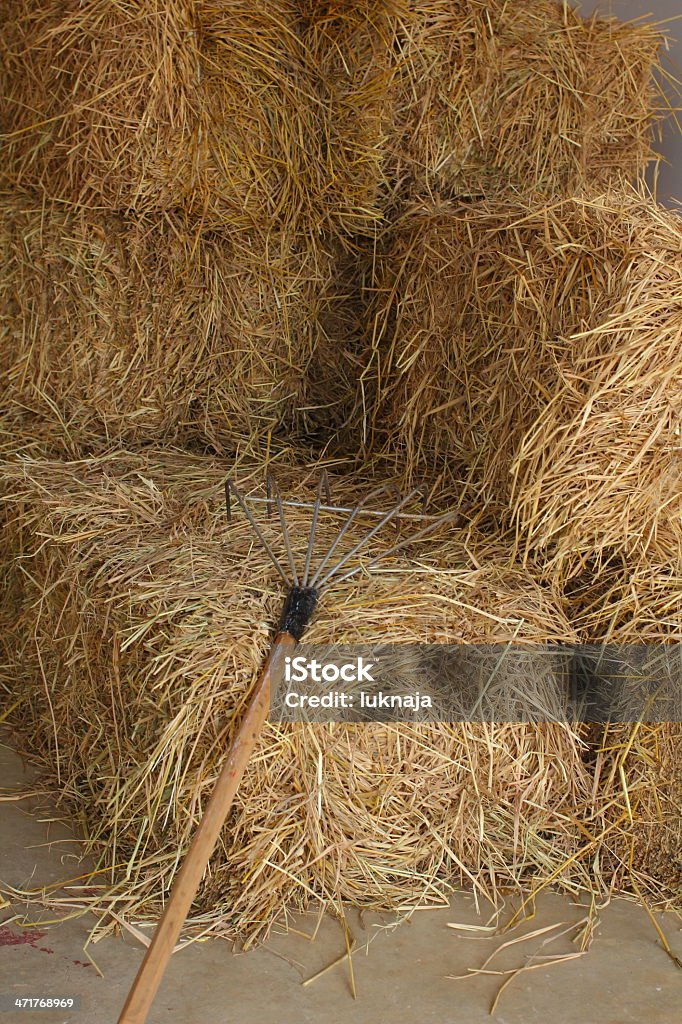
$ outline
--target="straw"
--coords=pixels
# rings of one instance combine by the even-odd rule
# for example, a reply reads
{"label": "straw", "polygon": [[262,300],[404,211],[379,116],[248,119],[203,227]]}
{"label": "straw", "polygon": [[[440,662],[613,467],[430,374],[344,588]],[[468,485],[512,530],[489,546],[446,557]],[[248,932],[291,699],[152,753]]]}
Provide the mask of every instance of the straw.
{"label": "straw", "polygon": [[[87,843],[106,884],[92,899],[71,891],[68,898],[102,912],[109,906],[133,925],[155,917],[194,828],[268,641],[282,596],[275,569],[240,515],[227,524],[221,495],[225,466],[216,460],[150,449],[73,463],[24,459],[8,462],[2,474],[10,541],[19,555],[14,567],[23,591],[5,628],[8,674],[4,685],[27,697],[11,717],[19,736],[27,736],[47,778],[60,787],[60,804],[85,823]],[[589,799],[580,741],[566,725],[458,724],[393,723],[389,725],[267,725],[188,928],[262,938],[286,910],[318,903],[339,909],[342,900],[383,909],[441,905],[451,885],[472,884],[479,899],[499,900],[503,889],[555,872],[583,840],[570,815]],[[309,642],[416,641],[445,643],[511,640],[531,645],[574,637],[554,598],[522,569],[509,565],[506,549],[472,531],[447,525],[411,547],[409,560],[396,553],[366,578],[329,588],[310,631]],[[307,545],[310,511],[287,507],[287,519],[299,563]],[[306,470],[278,470],[280,488],[295,499],[315,494]],[[368,489],[364,484],[331,478],[332,498],[347,506]],[[320,513],[317,532],[322,551],[337,533],[340,518]],[[369,560],[396,536],[393,524],[389,539],[376,535],[366,549]],[[571,890],[590,873],[580,864],[561,881]],[[242,464],[238,478],[249,491],[256,481],[255,469]],[[367,532],[365,523],[348,528],[348,542]],[[278,523],[264,519],[263,526],[279,544]]]}
{"label": "straw", "polygon": [[584,19],[570,5],[543,0],[532,4],[510,4],[502,0],[480,3],[427,0],[410,4],[411,20],[407,21],[399,94],[395,102],[399,127],[391,151],[391,175],[418,193],[435,195],[488,194],[510,184],[564,195],[584,185],[639,176],[654,155],[652,144],[657,124],[667,111],[670,75],[661,68],[659,51],[665,37],[662,26],[641,21],[626,23],[594,15]]}
{"label": "straw", "polygon": [[590,559],[600,560],[621,552],[632,562],[674,564],[682,549],[682,491],[679,486],[682,296],[682,229],[678,214],[656,206],[645,192],[616,189],[548,202],[537,195],[508,195],[468,204],[422,204],[402,219],[388,237],[380,270],[374,343],[365,376],[376,392],[369,446],[380,446],[409,479],[440,471],[453,488],[465,474],[479,497],[508,502],[523,556],[542,551],[548,573],[570,576],[580,573]]}
{"label": "straw", "polygon": [[2,246],[8,257],[1,288],[2,373],[4,421],[27,421],[70,455],[90,454],[114,444],[162,439],[210,444],[220,452],[279,432],[283,441],[297,433],[323,437],[345,416],[344,406],[354,395],[354,340],[337,315],[333,338],[320,324],[339,306],[333,251],[320,242],[301,244],[282,233],[227,235],[203,231],[190,218],[176,214],[158,218],[131,218],[62,209],[59,205],[20,196],[3,203]]}
{"label": "straw", "polygon": [[310,86],[306,83],[301,45],[295,31],[294,4],[286,0],[266,0],[262,3],[173,0],[162,7],[150,0],[134,5],[118,5],[99,0],[38,3],[33,0],[15,0],[12,6],[5,69],[3,116],[9,149],[2,173],[12,188],[43,188],[48,196],[87,207],[149,212],[185,206],[205,222],[231,229],[262,229],[264,223],[294,224],[305,205],[309,185],[305,171],[309,150],[300,143],[315,134],[310,125]]}
{"label": "straw", "polygon": [[262,229],[266,223],[299,233],[371,231],[404,191],[476,192],[512,182],[554,191],[641,173],[650,159],[656,126],[672,102],[663,95],[670,78],[660,67],[659,51],[665,37],[660,25],[578,15],[567,5],[544,0],[531,6],[496,0],[485,4],[450,0],[266,0],[262,3],[174,0],[161,8],[150,0],[128,7],[97,0],[38,3],[34,0],[11,0],[6,20],[0,115],[7,144],[2,170],[6,188],[40,189],[63,202],[147,213],[184,206],[206,223],[230,230]]}

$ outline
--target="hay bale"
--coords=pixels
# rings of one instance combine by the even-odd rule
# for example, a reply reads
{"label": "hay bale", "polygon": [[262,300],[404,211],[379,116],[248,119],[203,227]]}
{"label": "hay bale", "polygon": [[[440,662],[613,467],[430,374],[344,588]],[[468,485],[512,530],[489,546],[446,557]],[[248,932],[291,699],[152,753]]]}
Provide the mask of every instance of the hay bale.
{"label": "hay bale", "polygon": [[592,789],[600,795],[585,822],[592,833],[600,836],[599,856],[602,870],[611,876],[615,891],[629,889],[658,909],[679,908],[682,878],[682,729],[682,723],[648,723],[594,725],[586,764],[593,775]]}
{"label": "hay bale", "polygon": [[[19,610],[4,633],[11,700],[22,699],[12,719],[61,791],[63,803],[86,824],[88,847],[111,874],[91,905],[101,911],[112,905],[129,920],[154,918],[200,815],[248,690],[263,657],[282,598],[277,576],[253,542],[242,516],[227,524],[219,497],[226,466],[215,460],[150,449],[144,455],[122,454],[76,463],[13,459],[2,470],[9,530],[25,592]],[[193,928],[261,938],[285,907],[303,908],[315,902],[338,908],[341,902],[387,909],[439,903],[449,884],[473,885],[478,895],[498,900],[502,889],[555,875],[569,890],[589,881],[591,869],[579,853],[584,841],[572,815],[588,798],[578,739],[566,725],[392,723],[364,725],[267,725],[200,894]],[[318,642],[515,640],[529,645],[574,637],[553,596],[519,568],[510,567],[504,547],[451,528],[388,561],[369,576],[338,586],[323,601],[307,638]],[[316,470],[281,467],[277,475],[284,493],[310,499]],[[305,548],[310,512],[287,509],[299,555]],[[367,490],[357,480],[332,480],[332,498],[346,504]],[[319,525],[321,545],[332,539],[338,523],[325,515]],[[366,549],[368,558],[396,538],[391,530]],[[242,466],[237,474],[250,488],[263,473]],[[278,529],[264,520],[273,542]]]}
{"label": "hay bale", "polygon": [[19,198],[5,202],[0,232],[8,260],[0,289],[2,300],[0,370],[3,382],[2,407],[6,430],[16,423],[23,434],[41,433],[73,456],[92,453],[109,444],[165,439],[210,444],[221,452],[276,433],[329,431],[341,417],[344,398],[354,392],[344,346],[353,347],[337,318],[332,338],[321,323],[337,304],[333,254],[321,245],[297,245],[284,233],[261,236],[256,232],[228,236],[206,231],[179,214],[141,218],[69,209]]}
{"label": "hay bale", "polygon": [[418,193],[463,194],[511,184],[559,193],[572,191],[583,185],[640,175],[652,156],[652,129],[665,104],[657,84],[659,52],[663,39],[660,26],[598,17],[582,18],[570,5],[549,0],[531,4],[510,4],[503,0],[483,3],[445,0],[426,0],[410,4],[412,19],[408,21],[403,70],[396,105],[399,126],[392,152],[394,177],[410,182]]}
{"label": "hay bale", "polygon": [[[636,875],[635,891],[645,885],[659,907],[678,903],[682,885],[682,724],[679,720],[682,678],[679,646],[682,642],[682,568],[678,565],[629,565],[626,559],[614,559],[603,565],[593,565],[570,583],[567,593],[567,611],[583,643],[607,645],[605,664],[601,647],[596,648],[593,669],[596,681],[612,686],[614,663],[620,662],[618,721],[593,726],[586,735],[590,749],[585,763],[593,776],[592,791],[600,793],[600,805],[595,804],[589,826],[604,836],[601,852],[603,868],[612,871],[616,887],[632,887],[632,876]],[[638,680],[650,676],[665,683],[672,721],[645,721],[640,700],[635,714],[628,714],[633,696],[637,698]]]}
{"label": "hay bale", "polygon": [[395,117],[395,79],[399,69],[401,26],[408,15],[408,5],[401,0],[298,0],[301,39],[306,53],[317,100],[316,117],[320,156],[318,189],[328,214],[347,232],[370,232],[381,219],[391,190],[386,178],[386,152]]}
{"label": "hay bale", "polygon": [[293,224],[305,204],[310,174],[306,169],[310,151],[302,141],[315,136],[300,40],[295,30],[295,5],[288,0],[192,2],[113,4],[106,0],[66,1],[13,0],[7,30],[1,117],[8,145],[2,169],[6,188],[43,188],[49,197],[81,205],[142,213],[183,206],[192,209],[207,224],[246,229],[269,223]]}
{"label": "hay bale", "polygon": [[602,195],[547,201],[515,195],[469,204],[426,204],[411,212],[396,227],[382,266],[371,374],[377,381],[375,436],[412,477],[438,469],[455,480],[463,472],[490,499],[501,496],[508,501],[523,552],[543,551],[548,571],[576,575],[591,557],[605,558],[622,550],[634,565],[640,558],[671,565],[682,556],[682,489],[680,483],[682,380],[682,225],[677,214],[660,208],[640,193],[611,190]]}
{"label": "hay bale", "polygon": [[627,177],[639,177],[655,154],[651,145],[666,102],[662,94],[659,54],[664,39],[660,27],[640,22],[625,24],[611,18],[581,18],[571,7],[548,0],[525,7],[497,0],[485,4],[464,0],[362,0],[316,3],[301,0],[303,41],[311,59],[320,108],[330,194],[349,228],[363,230],[410,195],[476,193],[519,184],[555,193]]}
{"label": "hay bale", "polygon": [[119,5],[97,0],[38,3],[34,0],[12,0],[4,32],[0,123],[7,145],[1,173],[5,188],[43,188],[49,196],[71,203],[142,213],[184,206],[210,224],[243,229],[270,222],[299,232],[368,230],[403,189],[457,192],[513,181],[553,190],[641,172],[652,155],[651,135],[661,107],[655,83],[661,34],[659,27],[596,18],[582,19],[568,7],[544,0],[527,8],[497,0],[484,4],[467,0],[327,0],[322,4],[303,0],[211,0]]}

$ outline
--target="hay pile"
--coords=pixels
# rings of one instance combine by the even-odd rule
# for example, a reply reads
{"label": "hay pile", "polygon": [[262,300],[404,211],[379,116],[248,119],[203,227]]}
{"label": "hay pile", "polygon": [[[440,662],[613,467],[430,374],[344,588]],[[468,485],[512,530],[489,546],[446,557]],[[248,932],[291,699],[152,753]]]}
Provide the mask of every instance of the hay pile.
{"label": "hay pile", "polygon": [[437,465],[451,477],[465,471],[484,495],[506,497],[519,530],[522,551],[543,550],[551,572],[578,573],[590,558],[619,553],[671,565],[682,556],[682,490],[680,486],[682,405],[682,230],[679,216],[652,204],[642,193],[612,189],[601,195],[548,201],[514,195],[471,204],[423,205],[407,214],[392,233],[382,267],[371,375],[377,380],[376,437],[413,478]]}
{"label": "hay pile", "polygon": [[[347,261],[374,263],[374,231],[416,188],[485,189],[490,182],[528,181],[551,189],[594,176],[640,173],[650,154],[659,33],[651,27],[582,18],[551,2],[524,13],[501,3],[388,0],[312,3],[307,0],[209,0],[135,4],[10,0],[0,72],[0,123],[6,148],[2,171],[3,248],[11,268],[0,296],[9,312],[2,360],[3,430],[46,435],[76,458],[123,442],[158,441],[256,447],[272,432],[296,431],[321,446],[350,418],[354,433],[349,447],[360,449],[360,435],[351,413],[362,368],[358,339],[365,327],[360,273],[345,274]],[[530,152],[547,154],[546,167],[520,166]]]}
{"label": "hay pile", "polygon": [[299,230],[318,230],[322,222],[340,231],[370,227],[388,201],[404,187],[431,190],[476,190],[501,181],[569,189],[583,182],[640,174],[652,154],[652,129],[661,111],[659,53],[663,38],[658,27],[579,16],[567,6],[546,0],[529,8],[497,0],[354,0],[350,1],[271,0],[257,4],[236,0],[115,5],[101,0],[37,3],[33,0],[12,0],[6,23],[0,118],[8,144],[2,171],[6,187],[36,189],[70,203],[143,212],[182,206],[223,227],[253,227],[267,220]]}
{"label": "hay pile", "polygon": [[344,345],[353,348],[338,319],[334,338],[327,336],[322,320],[334,306],[333,255],[322,248],[296,246],[285,234],[227,236],[199,230],[186,218],[171,213],[160,219],[65,210],[58,205],[28,203],[20,197],[7,207],[1,231],[9,262],[0,287],[2,302],[0,367],[6,418],[48,438],[72,455],[99,450],[103,444],[138,443],[159,438],[210,443],[219,451],[233,447],[239,438],[265,437],[273,431],[306,433],[342,418],[343,397],[352,391]]}
{"label": "hay pile", "polygon": [[[154,917],[202,810],[251,683],[259,667],[282,597],[275,573],[252,541],[244,520],[227,524],[218,498],[225,467],[210,459],[152,450],[143,456],[121,455],[76,463],[17,460],[3,470],[3,487],[14,494],[6,510],[24,592],[17,615],[6,631],[5,656],[10,665],[13,699],[22,698],[14,721],[58,786],[67,807],[86,825],[89,847],[107,873],[93,905],[112,908],[130,920]],[[500,889],[554,873],[569,890],[587,880],[591,870],[578,854],[583,842],[574,815],[590,798],[578,737],[563,725],[460,725],[276,726],[267,727],[200,895],[194,926],[249,936],[263,935],[285,905],[301,908],[317,901],[339,908],[341,898],[364,906],[405,908],[439,902],[449,883],[471,882],[479,895],[497,900]],[[328,594],[307,637],[311,641],[522,641],[571,640],[574,636],[554,597],[519,568],[510,567],[504,548],[467,530],[449,531]],[[278,475],[283,491],[301,497],[313,494],[311,473],[281,467]],[[366,489],[356,482],[337,480],[331,486],[336,501],[351,502]],[[290,509],[297,546],[305,548],[309,512]],[[321,522],[321,543],[333,536],[335,520]],[[374,540],[367,557],[391,541],[391,532]],[[245,466],[238,476],[257,480]]]}
{"label": "hay pile", "polygon": [[582,186],[641,174],[652,155],[653,128],[665,104],[660,91],[659,50],[663,41],[659,27],[640,23],[625,24],[609,18],[582,18],[567,4],[545,0],[531,4],[511,4],[505,1],[425,0],[411,4],[396,106],[399,128],[393,149],[391,173],[420,193],[462,194],[511,185],[536,188],[553,194],[567,193]]}
{"label": "hay pile", "polygon": [[[5,518],[4,678],[15,728],[84,829],[102,881],[73,896],[77,903],[130,920],[155,919],[208,797],[270,637],[283,595],[273,572],[240,519],[228,526],[219,499],[221,480],[234,466],[254,484],[272,461],[286,493],[309,498],[318,469],[304,468],[311,449],[336,451],[334,500],[353,504],[374,474],[427,482],[440,499],[471,511],[468,525],[444,531],[328,595],[307,637],[312,641],[527,642],[681,638],[682,235],[680,220],[622,182],[644,172],[661,110],[658,27],[577,16],[566,4],[465,0],[208,0],[122,5],[96,0],[10,0],[0,74],[2,250],[8,268],[0,285],[0,445],[23,450],[0,467]],[[507,888],[640,892],[661,906],[679,900],[679,727],[662,725],[579,730],[555,724],[267,725],[201,890],[189,930],[259,939],[288,908],[352,904],[385,909],[437,905],[461,881],[497,904]],[[300,549],[306,544],[309,512],[290,510]],[[367,557],[396,538],[378,535]],[[332,518],[319,527],[323,543],[337,524]],[[209,446],[226,461],[190,454]]]}
{"label": "hay pile", "polygon": [[266,0],[262,3],[174,0],[169,3],[114,4],[101,0],[37,3],[33,0],[12,0],[6,26],[2,119],[9,146],[2,166],[6,187],[44,190],[48,196],[68,203],[144,213],[184,206],[208,224],[216,222],[224,229],[261,228],[264,221],[301,227],[296,218],[307,208],[309,148],[301,143],[315,136],[301,44],[295,29],[294,4],[288,0]]}

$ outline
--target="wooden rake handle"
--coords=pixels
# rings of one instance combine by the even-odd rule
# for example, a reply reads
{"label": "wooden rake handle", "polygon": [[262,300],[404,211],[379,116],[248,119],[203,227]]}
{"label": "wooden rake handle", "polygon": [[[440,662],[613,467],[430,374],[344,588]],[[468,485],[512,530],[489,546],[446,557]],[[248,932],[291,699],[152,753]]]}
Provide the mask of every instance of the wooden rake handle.
{"label": "wooden rake handle", "polygon": [[256,684],[253,695],[186,856],[172,888],[168,901],[124,1005],[117,1024],[144,1024],[220,833],[269,710],[271,680],[278,684],[283,674],[285,657],[291,653],[296,644],[295,638],[287,632],[280,632],[276,637],[266,662]]}

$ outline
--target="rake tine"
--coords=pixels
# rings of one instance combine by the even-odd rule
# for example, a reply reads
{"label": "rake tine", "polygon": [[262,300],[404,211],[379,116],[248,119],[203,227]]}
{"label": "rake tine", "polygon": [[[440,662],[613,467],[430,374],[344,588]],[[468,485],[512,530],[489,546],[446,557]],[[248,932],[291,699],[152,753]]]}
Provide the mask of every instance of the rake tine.
{"label": "rake tine", "polygon": [[306,588],[308,584],[312,554],[314,545],[316,531],[322,499],[323,490],[326,485],[326,493],[330,492],[326,470],[323,470],[318,486],[317,493],[313,509],[303,576],[302,586]]}
{"label": "rake tine", "polygon": [[328,473],[326,469],[324,469],[322,475],[322,479],[324,482],[324,492],[327,506],[332,504],[331,495],[331,487],[329,481]]}
{"label": "rake tine", "polygon": [[288,562],[291,574],[291,579],[297,588],[299,585],[299,579],[297,571],[287,522],[285,516],[283,503],[279,487],[274,477],[271,477],[271,484],[274,495],[274,500],[277,510],[283,539]]}
{"label": "rake tine", "polygon": [[319,583],[319,588],[323,588],[342,567],[363,547],[373,538],[380,529],[395,518],[403,507],[419,492],[419,488],[415,488],[386,514],[373,529],[368,532],[326,575]]}
{"label": "rake tine", "polygon": [[368,569],[384,559],[394,554],[424,537],[438,527],[451,520],[453,520],[459,516],[459,510],[454,510],[445,514],[416,533],[385,551],[371,559],[365,566],[361,565],[354,568],[342,576],[337,578],[336,582],[339,583],[347,580],[364,569]]}
{"label": "rake tine", "polygon": [[231,491],[231,483],[229,478],[227,478],[224,485],[225,493],[226,514],[228,522],[232,522],[232,514]]}
{"label": "rake tine", "polygon": [[269,519],[272,515],[272,489],[277,487],[276,479],[272,473],[269,470],[266,474],[265,482],[266,496],[266,514]]}
{"label": "rake tine", "polygon": [[360,503],[350,510],[349,515],[340,528],[333,540],[331,545],[319,565],[317,571],[310,583],[310,587],[315,587],[322,571],[333,555],[344,536],[356,517],[369,502],[383,493],[393,486],[391,483],[385,483],[376,488],[365,497]]}
{"label": "rake tine", "polygon": [[226,494],[232,494],[244,513],[250,525],[264,549],[270,558],[273,565],[286,584],[290,586],[290,581],[270,545],[264,536],[256,520],[247,505],[241,493],[232,480],[228,478],[225,485],[226,490]]}

